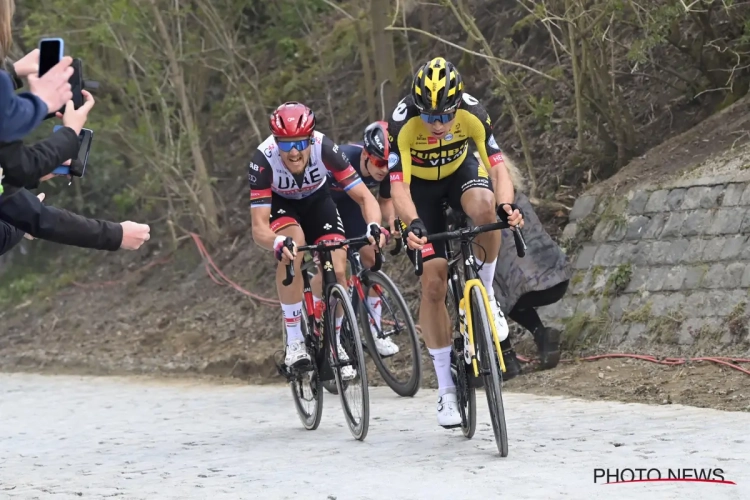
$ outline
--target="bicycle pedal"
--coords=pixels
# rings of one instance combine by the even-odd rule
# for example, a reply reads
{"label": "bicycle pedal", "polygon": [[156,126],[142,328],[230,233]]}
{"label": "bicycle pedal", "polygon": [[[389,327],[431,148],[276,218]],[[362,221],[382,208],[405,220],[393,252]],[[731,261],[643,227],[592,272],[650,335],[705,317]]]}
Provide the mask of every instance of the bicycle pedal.
{"label": "bicycle pedal", "polygon": [[457,424],[453,425],[442,425],[440,426],[446,429],[452,429],[459,428],[463,425],[461,424]]}

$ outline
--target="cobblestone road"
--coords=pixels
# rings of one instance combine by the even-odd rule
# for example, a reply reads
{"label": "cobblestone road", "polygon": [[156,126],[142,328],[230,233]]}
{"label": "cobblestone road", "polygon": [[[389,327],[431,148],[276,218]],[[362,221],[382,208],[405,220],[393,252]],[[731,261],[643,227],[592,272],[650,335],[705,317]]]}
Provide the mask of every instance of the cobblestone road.
{"label": "cobblestone road", "polygon": [[[676,406],[649,406],[506,394],[511,455],[504,460],[497,456],[482,392],[478,431],[473,440],[465,440],[459,431],[447,431],[435,425],[434,392],[423,390],[413,399],[400,399],[386,389],[372,389],[372,422],[366,442],[353,441],[344,423],[338,400],[327,393],[322,425],[312,433],[301,428],[287,387],[220,385],[198,382],[12,374],[0,374],[0,499],[120,498],[125,499],[414,499],[572,499],[605,497],[611,499],[750,498],[750,415]],[[594,484],[594,468],[722,468],[726,479],[738,485],[687,483]]]}

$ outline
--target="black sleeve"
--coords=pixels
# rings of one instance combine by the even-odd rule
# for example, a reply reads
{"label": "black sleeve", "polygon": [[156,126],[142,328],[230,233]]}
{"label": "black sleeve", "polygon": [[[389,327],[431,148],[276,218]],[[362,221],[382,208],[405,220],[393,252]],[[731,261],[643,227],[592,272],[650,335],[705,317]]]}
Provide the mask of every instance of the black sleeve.
{"label": "black sleeve", "polygon": [[250,185],[251,203],[251,208],[256,207],[271,207],[273,174],[271,166],[266,156],[260,150],[256,150],[252,160],[248,166],[248,180]]}
{"label": "black sleeve", "polygon": [[387,176],[380,182],[379,189],[379,197],[383,199],[391,199],[390,180],[389,176]]}
{"label": "black sleeve", "polygon": [[119,249],[122,243],[123,234],[121,224],[86,218],[61,209],[45,205],[32,193],[24,189],[20,189],[10,195],[4,195],[0,201],[0,220],[4,220],[21,231],[37,238],[61,244],[93,249],[114,251]]}
{"label": "black sleeve", "polygon": [[4,221],[0,220],[0,256],[8,252],[20,242],[25,233]]}
{"label": "black sleeve", "polygon": [[31,146],[24,145],[22,141],[18,141],[7,143],[0,143],[0,162],[3,166],[5,175],[4,184],[21,188],[33,189],[38,187],[40,178],[50,173],[61,164],[69,159],[77,158],[79,147],[79,139],[76,133],[70,128],[64,127],[49,137]]}

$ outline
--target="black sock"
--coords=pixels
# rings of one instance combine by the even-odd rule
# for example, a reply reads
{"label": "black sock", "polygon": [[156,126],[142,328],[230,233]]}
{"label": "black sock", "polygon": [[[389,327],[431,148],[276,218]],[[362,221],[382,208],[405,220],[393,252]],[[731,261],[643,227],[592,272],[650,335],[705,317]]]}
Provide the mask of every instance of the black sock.
{"label": "black sock", "polygon": [[514,308],[508,315],[512,320],[519,324],[533,334],[535,334],[537,330],[543,328],[544,326],[540,318],[535,309],[531,308],[518,310]]}

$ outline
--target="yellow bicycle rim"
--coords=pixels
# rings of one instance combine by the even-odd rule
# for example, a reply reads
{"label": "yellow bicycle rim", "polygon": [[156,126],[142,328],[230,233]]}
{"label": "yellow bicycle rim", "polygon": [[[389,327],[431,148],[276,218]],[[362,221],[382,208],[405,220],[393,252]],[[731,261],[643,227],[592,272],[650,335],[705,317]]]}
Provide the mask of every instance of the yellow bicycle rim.
{"label": "yellow bicycle rim", "polygon": [[[482,296],[486,310],[489,314],[491,310],[486,290],[482,283],[479,279],[472,279],[465,282],[464,295],[464,301],[466,308],[467,325],[469,341],[474,347],[473,325],[472,320],[471,309],[470,292],[473,287],[478,287]],[[505,373],[506,369],[494,320],[494,318],[488,318],[496,350],[500,363],[501,371]],[[478,367],[475,354],[472,357],[472,364],[475,376],[479,377]]]}

